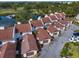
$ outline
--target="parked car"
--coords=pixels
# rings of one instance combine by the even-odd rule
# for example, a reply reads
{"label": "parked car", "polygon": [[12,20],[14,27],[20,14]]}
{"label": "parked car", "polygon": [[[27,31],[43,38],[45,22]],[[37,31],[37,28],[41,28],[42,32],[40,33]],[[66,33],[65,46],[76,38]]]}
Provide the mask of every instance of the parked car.
{"label": "parked car", "polygon": [[79,42],[79,37],[77,37],[77,41]]}
{"label": "parked car", "polygon": [[73,37],[68,40],[71,42],[75,42],[75,38],[72,36]]}
{"label": "parked car", "polygon": [[79,32],[74,32],[73,35],[75,36],[79,36]]}
{"label": "parked car", "polygon": [[68,40],[70,41],[73,42],[79,42],[79,32],[74,32],[72,38]]}

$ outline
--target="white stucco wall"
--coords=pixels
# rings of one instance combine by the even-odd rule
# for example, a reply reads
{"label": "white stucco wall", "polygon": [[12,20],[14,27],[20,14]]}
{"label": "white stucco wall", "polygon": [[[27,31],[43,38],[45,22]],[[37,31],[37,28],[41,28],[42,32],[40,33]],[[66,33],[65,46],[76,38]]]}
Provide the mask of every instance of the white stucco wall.
{"label": "white stucco wall", "polygon": [[45,43],[44,43],[43,39],[42,41],[39,41],[40,44],[46,45],[50,43],[51,41],[51,39],[45,39],[49,41]]}
{"label": "white stucco wall", "polygon": [[32,32],[24,32],[26,33],[22,33],[22,35],[28,34],[32,34]]}
{"label": "white stucco wall", "polygon": [[59,33],[59,30],[58,32],[54,32],[58,34],[54,35],[53,33],[54,37],[58,37]]}
{"label": "white stucco wall", "polygon": [[37,50],[33,50],[29,51],[29,53],[32,52],[35,54],[29,56],[28,57],[26,53],[22,55],[24,56],[22,57],[26,57],[30,58],[35,56],[36,54],[37,56]]}
{"label": "white stucco wall", "polygon": [[36,30],[40,28],[43,28],[43,26],[40,26],[35,28]]}

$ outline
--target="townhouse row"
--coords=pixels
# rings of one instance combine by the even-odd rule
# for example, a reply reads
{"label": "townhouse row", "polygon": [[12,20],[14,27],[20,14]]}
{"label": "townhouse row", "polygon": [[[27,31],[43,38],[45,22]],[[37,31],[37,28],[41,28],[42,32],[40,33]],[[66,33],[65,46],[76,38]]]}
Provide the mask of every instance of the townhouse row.
{"label": "townhouse row", "polygon": [[[22,25],[19,21],[16,25],[15,23],[14,26],[5,28],[6,29],[0,29],[0,58],[13,58],[11,57],[15,58],[17,53],[18,55],[19,53],[19,49],[21,48],[21,51],[20,52],[22,57],[32,57],[36,56],[39,52],[39,46],[37,45],[45,45],[50,44],[51,41],[55,39],[54,38],[59,36],[64,30],[65,32],[65,29],[69,27],[72,22],[71,20],[70,22],[70,20],[66,18],[66,16],[64,12],[59,13],[55,12],[57,13],[53,14],[52,13],[48,15],[46,15],[42,18],[37,20],[30,19],[28,22],[29,23],[23,24]],[[18,49],[16,48],[20,45],[17,45],[17,42],[20,42],[21,43],[21,47],[19,48]]]}

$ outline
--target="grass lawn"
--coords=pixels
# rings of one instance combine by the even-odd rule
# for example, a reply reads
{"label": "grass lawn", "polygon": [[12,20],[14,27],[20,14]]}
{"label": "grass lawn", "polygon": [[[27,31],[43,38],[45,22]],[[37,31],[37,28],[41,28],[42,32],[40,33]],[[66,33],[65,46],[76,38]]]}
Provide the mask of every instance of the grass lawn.
{"label": "grass lawn", "polygon": [[79,30],[75,30],[74,32],[79,32]]}
{"label": "grass lawn", "polygon": [[66,43],[61,52],[61,56],[64,57],[77,58],[79,58],[79,42],[70,42]]}
{"label": "grass lawn", "polygon": [[74,45],[74,43],[71,43],[70,46],[71,49],[68,51],[72,53],[72,56],[70,57],[75,58],[79,57],[79,43],[77,41],[78,45]]}
{"label": "grass lawn", "polygon": [[7,9],[3,9],[1,10],[0,11],[0,15],[6,14],[9,13],[7,14],[12,13],[16,13],[16,11],[12,9],[9,9],[5,10]]}
{"label": "grass lawn", "polygon": [[0,11],[0,15],[12,14],[14,14],[22,10],[23,10],[24,7],[18,7],[17,10],[11,9],[1,9]]}

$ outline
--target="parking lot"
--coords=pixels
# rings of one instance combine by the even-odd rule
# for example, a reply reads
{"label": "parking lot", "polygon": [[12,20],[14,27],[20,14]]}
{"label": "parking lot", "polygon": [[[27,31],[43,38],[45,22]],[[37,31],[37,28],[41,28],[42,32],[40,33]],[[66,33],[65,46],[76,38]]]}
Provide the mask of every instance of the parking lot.
{"label": "parking lot", "polygon": [[73,31],[79,29],[79,27],[73,24],[71,24],[69,28],[65,31],[64,30],[63,34],[60,34],[62,35],[54,39],[54,41],[50,42],[52,43],[48,45],[43,47],[41,53],[40,51],[40,56],[38,57],[45,58],[60,58],[60,56],[61,58],[60,53],[63,47],[66,42],[69,42],[69,40],[72,36],[73,35]]}

